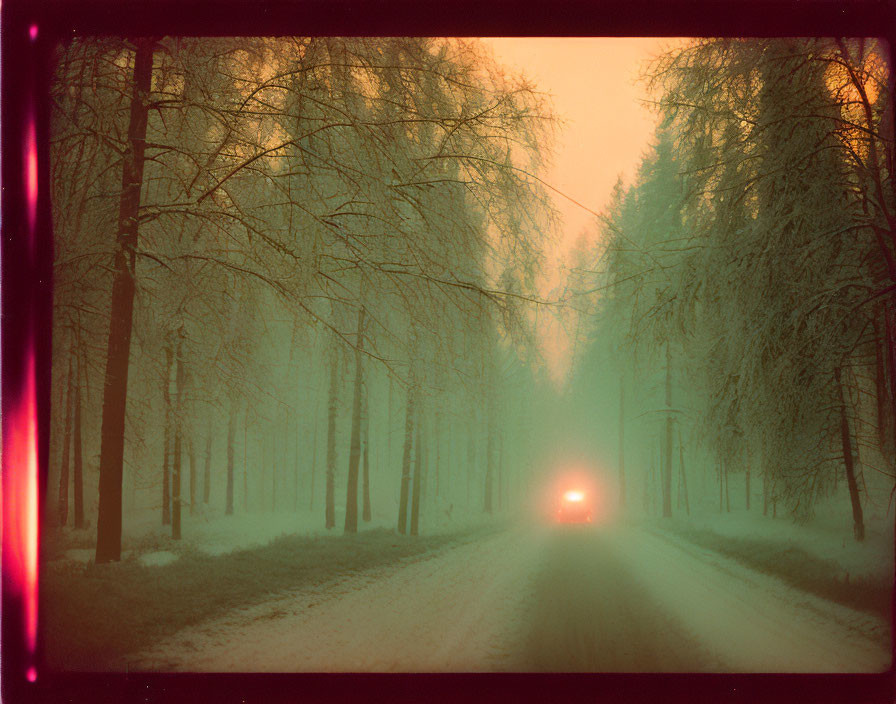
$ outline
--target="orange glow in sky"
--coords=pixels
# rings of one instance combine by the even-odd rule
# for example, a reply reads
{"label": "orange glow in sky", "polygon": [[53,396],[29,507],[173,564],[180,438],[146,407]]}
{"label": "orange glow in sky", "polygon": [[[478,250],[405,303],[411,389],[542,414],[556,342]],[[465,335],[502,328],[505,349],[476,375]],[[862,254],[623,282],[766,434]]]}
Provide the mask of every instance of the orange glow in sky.
{"label": "orange glow in sky", "polygon": [[[645,85],[637,80],[647,62],[682,40],[655,38],[550,38],[483,38],[483,42],[491,47],[498,62],[512,72],[524,74],[539,90],[551,95],[555,114],[564,122],[557,131],[551,165],[540,178],[599,214],[606,206],[615,182],[620,175],[630,183],[651,140],[657,118],[644,102],[648,97]],[[597,231],[595,216],[560,195],[551,194],[562,219],[559,236],[548,252],[548,269],[539,285],[543,297],[550,298],[563,283],[563,267],[577,242],[594,243]],[[551,376],[559,385],[566,376],[573,350],[570,330],[565,330],[554,316],[539,314],[539,333]]]}

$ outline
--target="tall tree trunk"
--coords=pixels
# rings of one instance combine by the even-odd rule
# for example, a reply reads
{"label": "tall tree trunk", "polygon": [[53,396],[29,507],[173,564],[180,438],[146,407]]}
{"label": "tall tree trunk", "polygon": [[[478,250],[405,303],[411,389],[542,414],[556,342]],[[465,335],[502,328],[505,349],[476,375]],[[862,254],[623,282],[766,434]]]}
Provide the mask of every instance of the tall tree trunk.
{"label": "tall tree trunk", "polygon": [[272,460],[271,464],[272,480],[272,499],[271,503],[272,509],[272,513],[276,511],[277,483],[278,458],[277,451],[277,442],[279,434],[275,425],[275,431],[273,435],[272,446]]}
{"label": "tall tree trunk", "polygon": [[387,456],[388,460],[387,465],[390,466],[393,458],[392,447],[392,439],[394,427],[393,424],[393,394],[394,380],[391,374],[389,376],[388,416],[387,449]]}
{"label": "tall tree trunk", "polygon": [[244,424],[244,437],[243,448],[244,452],[243,475],[243,494],[244,512],[248,512],[248,422],[249,414],[248,401],[247,405]]}
{"label": "tall tree trunk", "polygon": [[181,539],[181,493],[182,425],[181,421],[183,404],[184,370],[182,344],[179,338],[176,353],[176,419],[174,441],[174,454],[172,466],[172,538],[176,540]]}
{"label": "tall tree trunk", "polygon": [[[425,509],[428,500],[429,450],[428,444],[429,442],[429,417],[421,418],[420,425],[420,451],[422,455],[420,486],[420,501]],[[422,417],[422,405],[420,413]]]}
{"label": "tall tree trunk", "polygon": [[620,395],[619,418],[619,465],[618,469],[619,485],[619,496],[620,506],[624,507],[626,503],[626,490],[624,460],[624,428],[625,406],[625,389],[624,372],[620,376]]}
{"label": "tall tree trunk", "polygon": [[170,473],[172,454],[172,435],[173,427],[171,393],[172,374],[174,367],[174,354],[169,344],[165,346],[166,367],[166,374],[163,391],[164,411],[165,416],[164,437],[163,471],[162,478],[162,525],[171,525],[171,497],[170,493],[171,485]]}
{"label": "tall tree trunk", "polygon": [[421,480],[425,462],[423,449],[424,421],[422,405],[419,401],[416,405],[416,425],[415,455],[412,490],[411,507],[410,536],[415,536],[419,535],[419,520],[421,493]]}
{"label": "tall tree trunk", "polygon": [[441,431],[440,427],[441,423],[441,409],[436,409],[434,421],[435,425],[433,438],[435,446],[434,474],[435,482],[435,496],[437,499],[440,495],[440,461]]}
{"label": "tall tree trunk", "polygon": [[334,347],[331,351],[328,415],[327,457],[325,511],[325,525],[328,530],[335,526],[335,499],[334,495],[335,487],[336,457],[336,418],[338,406],[338,364],[337,351]]}
{"label": "tall tree trunk", "polygon": [[299,449],[300,445],[299,430],[299,423],[298,418],[295,418],[291,434],[294,439],[293,466],[293,490],[294,488],[293,512],[298,512],[299,485],[300,483],[299,460]]}
{"label": "tall tree trunk", "polygon": [[468,508],[471,504],[472,486],[472,476],[476,453],[475,446],[475,433],[476,423],[475,414],[471,414],[469,419],[467,453],[466,480],[466,503]]}
{"label": "tall tree trunk", "polygon": [[[225,506],[225,515],[232,515],[234,512],[234,441],[236,429],[236,404],[232,401],[229,411],[227,437],[227,447],[226,451],[227,459]],[[209,432],[207,443],[206,476],[208,476],[210,472],[211,432]],[[208,479],[206,485],[208,488]]]}
{"label": "tall tree trunk", "polygon": [[672,462],[673,440],[673,430],[671,378],[671,356],[670,343],[666,342],[666,349],[665,399],[667,412],[665,422],[665,445],[663,475],[663,517],[668,518],[672,516],[672,504],[671,500],[672,488]]}
{"label": "tall tree trunk", "polygon": [[309,502],[309,510],[313,510],[314,506],[316,471],[316,464],[318,440],[317,423],[318,414],[317,411],[319,404],[315,402],[315,411],[312,423],[312,453],[310,475]]}
{"label": "tall tree trunk", "polygon": [[365,383],[362,389],[363,396],[362,399],[362,472],[363,490],[362,501],[363,505],[362,510],[362,520],[369,523],[372,519],[370,497],[369,458],[369,408],[368,387]]}
{"label": "tall tree trunk", "polygon": [[888,378],[890,386],[890,414],[893,442],[892,446],[894,455],[896,455],[896,296],[892,296],[886,301],[885,308],[886,319],[885,330],[887,345]]}
{"label": "tall tree trunk", "polygon": [[[210,424],[207,431],[203,477],[203,503],[207,505],[210,501],[211,475],[211,462],[212,442],[213,438],[211,425]],[[229,429],[229,439],[231,459],[230,482],[232,495],[232,445],[233,439]],[[233,411],[231,408],[229,426],[233,426]],[[232,512],[232,498],[231,500],[231,514]]]}
{"label": "tall tree trunk", "polygon": [[361,416],[363,373],[363,364],[362,355],[364,340],[363,332],[365,311],[363,306],[359,306],[357,328],[357,342],[355,350],[355,374],[350,437],[349,460],[346,497],[346,506],[344,532],[349,533],[356,533],[358,524],[358,488],[359,468],[361,456]]}
{"label": "tall tree trunk", "polygon": [[259,441],[261,445],[261,470],[258,483],[259,495],[259,502],[258,511],[263,512],[266,506],[264,498],[264,490],[266,486],[266,480],[268,457],[268,444],[266,441],[264,430],[262,428]]}
{"label": "tall tree trunk", "polygon": [[78,359],[75,391],[74,430],[74,467],[73,487],[74,493],[74,528],[79,529],[84,529],[83,490],[83,460],[82,437],[82,420],[80,370],[80,358]]}
{"label": "tall tree trunk", "polygon": [[772,505],[772,518],[775,519],[777,511],[777,491],[776,484],[777,484],[775,475],[773,473],[772,477],[772,481],[770,489],[770,498]]}
{"label": "tall tree trunk", "polygon": [[72,435],[74,396],[74,389],[77,384],[73,376],[73,361],[74,352],[69,356],[69,364],[67,380],[65,423],[63,437],[63,450],[60,473],[58,500],[58,517],[60,526],[65,526],[68,520],[69,500],[69,476],[70,454]]}
{"label": "tall tree trunk", "polygon": [[116,249],[114,258],[110,313],[110,323],[104,384],[99,475],[99,498],[95,562],[99,564],[120,560],[121,552],[123,459],[128,376],[135,288],[135,262],[138,233],[138,219],[143,178],[144,159],[153,63],[154,39],[142,38],[135,41],[133,76],[130,82],[131,94],[127,144],[122,159],[122,185],[120,194]]}
{"label": "tall tree trunk", "polygon": [[188,440],[189,462],[189,481],[190,503],[190,507],[189,511],[190,515],[195,515],[197,501],[196,500],[196,482],[195,459],[195,452],[192,434]]}
{"label": "tall tree trunk", "polygon": [[412,385],[408,390],[405,423],[405,430],[399,503],[398,526],[398,533],[406,534],[407,520],[409,487],[411,475],[411,455],[413,443],[415,400],[416,392]]}
{"label": "tall tree trunk", "polygon": [[442,476],[440,480],[441,484],[441,495],[449,499],[452,495],[451,479],[456,466],[455,461],[455,423],[449,419],[443,432],[445,439],[445,447],[443,463],[444,467],[440,472]]}
{"label": "tall tree trunk", "polygon": [[651,442],[651,446],[649,450],[649,465],[643,483],[644,489],[642,503],[643,510],[645,514],[650,514],[650,494],[651,482],[654,472],[655,456],[654,449]]}
{"label": "tall tree trunk", "polygon": [[725,502],[726,512],[730,512],[730,504],[729,481],[729,463],[727,459],[723,461],[724,473],[725,497]]}
{"label": "tall tree trunk", "polygon": [[686,515],[689,515],[689,499],[687,481],[687,475],[683,453],[683,444],[680,426],[678,430],[681,482],[683,491]]}
{"label": "tall tree trunk", "polygon": [[723,502],[724,480],[723,465],[721,460],[717,458],[716,462],[717,466],[717,470],[719,481],[719,513],[723,512]]}
{"label": "tall tree trunk", "polygon": [[494,468],[493,464],[494,460],[494,425],[491,408],[489,408],[487,423],[486,466],[484,494],[484,512],[491,515],[493,511],[493,484]]}
{"label": "tall tree trunk", "polygon": [[840,412],[841,442],[844,458],[845,470],[851,503],[854,526],[854,534],[857,541],[863,541],[865,532],[863,514],[856,478],[851,433],[847,413],[847,401],[843,389],[841,371],[838,367],[834,373],[840,399]]}
{"label": "tall tree trunk", "polygon": [[[881,453],[892,465],[896,460],[896,444],[890,430],[894,425],[894,421],[891,417],[894,412],[894,399],[890,398],[890,391],[888,384],[885,351],[887,347],[886,330],[876,315],[874,320],[875,336],[875,371],[877,414],[878,441]],[[886,312],[882,307],[880,312]]]}
{"label": "tall tree trunk", "polygon": [[504,493],[505,489],[504,484],[503,459],[503,434],[499,431],[496,435],[497,454],[496,461],[497,487],[496,506],[499,512],[503,510],[505,498]]}
{"label": "tall tree trunk", "polygon": [[682,479],[681,468],[679,464],[679,471],[676,476],[677,477],[676,492],[676,502],[675,506],[677,511],[681,509],[683,501]]}

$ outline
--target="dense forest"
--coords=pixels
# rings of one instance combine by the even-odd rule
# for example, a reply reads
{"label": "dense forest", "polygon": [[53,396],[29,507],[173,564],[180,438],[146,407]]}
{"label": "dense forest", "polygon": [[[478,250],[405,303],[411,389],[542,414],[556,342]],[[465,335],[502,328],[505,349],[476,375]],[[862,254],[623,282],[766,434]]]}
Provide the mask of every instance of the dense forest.
{"label": "dense forest", "polygon": [[510,488],[497,458],[522,459],[525,445],[501,446],[501,437],[527,421],[523,413],[505,413],[520,392],[531,334],[523,306],[534,300],[532,281],[552,211],[544,193],[520,173],[537,167],[552,117],[530,85],[505,77],[473,43],[449,39],[318,39],[74,41],[60,51],[54,103],[52,168],[56,233],[53,433],[58,475],[58,521],[65,525],[72,502],[76,528],[97,516],[97,562],[119,559],[122,516],[150,506],[179,539],[184,511],[194,513],[211,504],[227,513],[325,506],[325,524],[355,531],[381,500],[397,501],[398,531],[416,534],[422,508],[465,500],[491,512]]}
{"label": "dense forest", "polygon": [[[602,398],[602,423],[619,431],[615,457],[620,501],[666,515],[689,511],[687,469],[698,468],[703,492],[716,483],[719,511],[730,511],[733,502],[749,511],[757,488],[763,514],[774,516],[781,510],[804,522],[819,503],[832,500],[850,518],[856,540],[865,537],[865,511],[889,515],[896,475],[896,298],[896,233],[894,229],[893,126],[884,47],[873,40],[771,39],[767,40],[699,40],[661,56],[648,67],[646,79],[660,117],[655,139],[633,184],[618,183],[598,228],[603,236],[598,251],[580,251],[573,278],[579,307],[588,311],[590,343],[580,355],[578,407],[593,405],[595,392]],[[734,475],[741,488],[733,498],[728,482]],[[608,448],[614,439],[604,433],[600,441]]]}
{"label": "dense forest", "polygon": [[[896,204],[888,69],[881,44],[870,40],[696,40],[674,47],[645,68],[645,87],[659,118],[656,136],[631,184],[620,180],[587,243],[574,252],[561,287],[545,291],[541,274],[559,225],[553,193],[540,178],[557,124],[548,95],[502,67],[476,39],[272,38],[77,39],[59,47],[52,93],[51,166],[55,242],[50,524],[91,530],[97,563],[120,560],[123,525],[142,516],[169,527],[174,540],[207,515],[311,511],[326,528],[352,533],[377,520],[413,536],[428,522],[472,514],[509,513],[530,505],[531,493],[558,454],[595,457],[613,502],[631,513],[672,516],[709,504],[808,519],[819,502],[833,499],[862,541],[868,510],[887,515],[896,475]],[[559,384],[544,371],[544,318],[560,320],[574,340],[570,372]]]}

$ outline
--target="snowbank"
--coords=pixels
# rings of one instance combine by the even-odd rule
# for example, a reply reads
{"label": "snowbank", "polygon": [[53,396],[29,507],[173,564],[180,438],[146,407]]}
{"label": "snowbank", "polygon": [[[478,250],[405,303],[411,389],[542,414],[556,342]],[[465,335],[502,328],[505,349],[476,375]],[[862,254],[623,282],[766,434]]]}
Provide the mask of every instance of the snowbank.
{"label": "snowbank", "polygon": [[748,538],[802,550],[809,554],[837,565],[842,575],[848,573],[853,578],[891,579],[894,571],[893,542],[893,526],[881,523],[866,526],[866,539],[862,542],[856,542],[851,536],[851,524],[838,520],[818,518],[806,524],[798,524],[787,517],[772,518],[765,516],[759,511],[736,511],[729,513],[704,514],[681,520],[694,529],[708,531],[727,538]]}
{"label": "snowbank", "polygon": [[155,552],[145,553],[138,558],[138,562],[144,566],[163,566],[172,563],[178,559],[178,555],[169,551],[157,551]]}
{"label": "snowbank", "polygon": [[[238,511],[234,514],[199,512],[191,516],[187,510],[182,515],[182,538],[176,541],[171,538],[171,527],[162,525],[157,511],[147,511],[125,518],[122,537],[122,559],[136,559],[143,565],[165,564],[182,555],[193,552],[214,556],[265,546],[282,536],[330,536],[343,534],[344,506],[336,506],[335,528],[326,530],[323,510],[309,510],[262,513]],[[431,506],[421,515],[420,535],[435,536],[469,532],[493,524],[496,519],[486,516],[480,511],[463,512],[448,506]],[[95,529],[78,531],[68,530],[44,535],[45,557],[48,561],[87,564],[94,558]],[[394,530],[396,513],[388,509],[374,513],[372,522],[359,521],[359,533],[375,530]],[[174,557],[159,557],[163,553]]]}
{"label": "snowbank", "polygon": [[719,654],[734,672],[884,672],[890,665],[890,622],[839,605],[793,588],[780,580],[747,568],[735,561],[682,540],[635,531],[618,531],[611,541],[618,555],[648,588],[650,595],[670,613],[675,614],[701,642]]}
{"label": "snowbank", "polygon": [[[348,536],[337,530],[325,535],[289,535],[272,539],[264,545],[212,555],[205,551],[188,549],[186,539],[174,549],[149,550],[116,563],[96,565],[90,561],[86,566],[66,559],[47,562],[41,576],[43,618],[47,660],[66,669],[85,670],[124,669],[120,659],[131,651],[146,647],[186,626],[277,597],[285,591],[304,588],[321,589],[320,585],[399,563],[409,564],[444,549],[476,540],[483,533],[447,534],[440,536],[400,536],[389,530],[375,529]],[[271,527],[266,531],[255,531],[253,539],[262,540],[275,529]]]}

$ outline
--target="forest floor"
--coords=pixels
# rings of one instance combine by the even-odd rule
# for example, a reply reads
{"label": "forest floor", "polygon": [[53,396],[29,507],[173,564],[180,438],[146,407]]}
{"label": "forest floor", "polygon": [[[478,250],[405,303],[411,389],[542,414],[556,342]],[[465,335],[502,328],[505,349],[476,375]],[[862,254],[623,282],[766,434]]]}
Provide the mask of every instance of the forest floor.
{"label": "forest floor", "polygon": [[87,541],[89,531],[77,531],[57,538],[45,549],[41,577],[41,622],[47,663],[65,670],[125,670],[127,655],[183,628],[229,611],[269,600],[282,591],[308,585],[333,584],[352,576],[389,565],[406,565],[443,550],[480,538],[496,528],[485,524],[461,526],[454,531],[415,537],[401,536],[383,527],[343,536],[341,529],[328,533],[322,528],[313,534],[284,534],[283,527],[295,527],[295,517],[249,516],[213,519],[204,532],[191,529],[183,541],[161,540],[155,531],[131,537],[121,562],[99,565],[92,564],[93,549],[73,546]]}
{"label": "forest floor", "polygon": [[[198,552],[213,556],[266,545],[276,538],[288,535],[323,536],[341,532],[344,524],[344,508],[336,506],[336,528],[326,530],[322,506],[314,510],[304,509],[272,512],[240,511],[228,516],[220,512],[197,511],[194,515],[184,510],[182,517],[182,539],[171,539],[171,525],[161,525],[159,512],[155,510],[129,515],[122,532],[122,561],[137,561],[146,566],[159,566],[170,563],[187,553]],[[87,564],[95,557],[96,528],[89,525],[80,531],[68,528],[62,531],[49,525],[41,538],[42,560],[46,562],[65,561]],[[434,511],[421,526],[421,533],[438,534],[474,529],[484,523],[481,514],[454,515],[450,520],[441,512]],[[362,531],[377,528],[390,530],[394,527],[397,507],[392,511],[383,510],[374,513],[372,522],[359,524]]]}
{"label": "forest floor", "polygon": [[303,586],[189,626],[127,659],[131,670],[216,672],[221,671],[405,671],[822,672],[880,672],[890,666],[890,623],[882,617],[837,604],[668,533],[637,525],[591,526],[526,526],[494,532],[405,564],[394,563],[349,575],[336,583]]}

